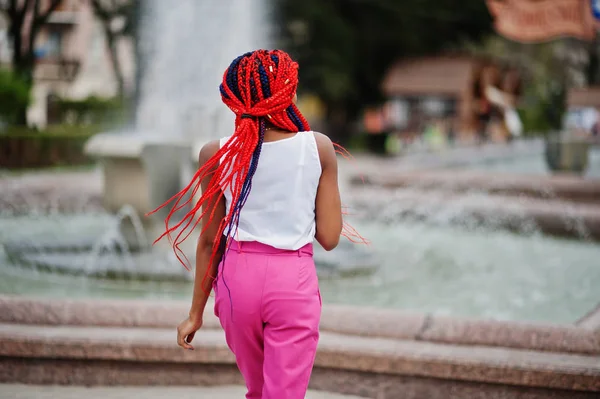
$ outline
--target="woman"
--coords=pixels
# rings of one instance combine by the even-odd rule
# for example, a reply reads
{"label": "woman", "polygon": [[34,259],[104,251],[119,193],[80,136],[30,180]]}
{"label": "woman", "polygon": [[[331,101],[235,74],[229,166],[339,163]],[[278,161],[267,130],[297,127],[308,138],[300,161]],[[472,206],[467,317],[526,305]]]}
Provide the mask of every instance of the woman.
{"label": "woman", "polygon": [[[167,235],[180,230],[172,242],[178,257],[184,257],[178,247],[199,221],[203,224],[196,252],[196,276],[190,316],[177,327],[179,346],[189,350],[195,333],[202,325],[202,318],[211,288],[215,290],[215,311],[224,329],[227,341],[248,388],[246,398],[304,399],[314,361],[319,333],[318,328],[321,311],[321,301],[313,257],[312,243],[315,238],[325,250],[332,250],[337,246],[343,226],[337,171],[336,151],[331,141],[322,134],[311,132],[307,122],[295,105],[299,66],[283,51],[259,50],[237,57],[225,71],[220,89],[223,102],[235,113],[235,133],[230,137],[208,143],[202,149],[199,157],[200,167],[191,184],[173,198],[176,202],[167,221]],[[174,226],[169,226],[169,217],[189,204],[200,185],[203,194],[190,212]]]}

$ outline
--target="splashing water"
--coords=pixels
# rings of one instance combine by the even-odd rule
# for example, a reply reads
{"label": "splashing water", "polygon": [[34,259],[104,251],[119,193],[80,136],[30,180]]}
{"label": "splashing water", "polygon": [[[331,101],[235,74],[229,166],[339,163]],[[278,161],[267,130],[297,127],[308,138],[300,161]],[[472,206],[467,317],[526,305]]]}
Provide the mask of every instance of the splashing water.
{"label": "splashing water", "polygon": [[137,118],[137,130],[143,133],[150,132],[166,135],[208,140],[229,135],[233,126],[234,115],[221,103],[218,88],[224,71],[234,58],[248,51],[270,47],[269,1],[265,0],[179,0],[175,2],[160,0],[148,0],[144,2],[144,11],[141,23],[141,41],[143,63],[145,70],[142,75],[141,94]]}

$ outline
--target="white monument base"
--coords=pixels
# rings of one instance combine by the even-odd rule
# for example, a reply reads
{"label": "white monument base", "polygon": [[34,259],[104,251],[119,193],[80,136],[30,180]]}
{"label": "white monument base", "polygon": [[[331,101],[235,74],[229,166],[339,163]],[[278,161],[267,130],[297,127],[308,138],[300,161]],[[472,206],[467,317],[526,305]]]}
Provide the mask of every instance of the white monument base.
{"label": "white monument base", "polygon": [[[180,191],[187,176],[188,171],[194,167],[190,165],[191,142],[167,140],[161,138],[134,134],[105,133],[94,136],[86,143],[85,152],[98,160],[102,166],[104,179],[103,204],[108,211],[117,212],[125,205],[131,205],[141,216],[153,210]],[[170,208],[157,213],[157,218],[163,218]]]}

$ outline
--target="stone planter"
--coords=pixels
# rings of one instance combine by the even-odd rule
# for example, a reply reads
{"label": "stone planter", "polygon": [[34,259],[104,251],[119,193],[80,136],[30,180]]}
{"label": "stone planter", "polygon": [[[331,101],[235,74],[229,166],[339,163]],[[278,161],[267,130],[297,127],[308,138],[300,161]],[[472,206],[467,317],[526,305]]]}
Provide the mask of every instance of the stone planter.
{"label": "stone planter", "polygon": [[545,150],[545,154],[546,162],[550,170],[554,172],[568,172],[582,174],[587,168],[590,143],[582,140],[570,139],[550,139],[546,141]]}

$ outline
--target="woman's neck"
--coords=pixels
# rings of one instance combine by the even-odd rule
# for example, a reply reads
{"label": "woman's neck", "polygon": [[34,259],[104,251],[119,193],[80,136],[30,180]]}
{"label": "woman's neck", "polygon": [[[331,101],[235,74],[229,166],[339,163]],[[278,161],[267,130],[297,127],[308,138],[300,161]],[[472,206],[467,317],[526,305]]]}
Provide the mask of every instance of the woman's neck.
{"label": "woman's neck", "polygon": [[296,134],[296,132],[292,132],[287,130],[282,129],[270,123],[267,123],[265,129],[264,142],[270,142],[277,141],[285,138],[289,138],[291,134],[292,135]]}

